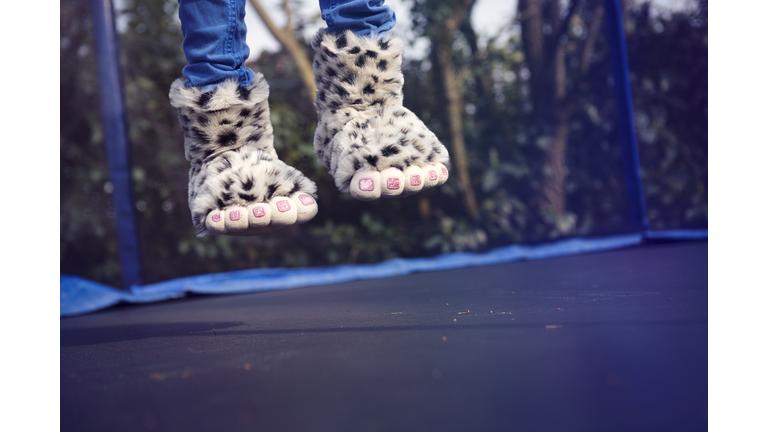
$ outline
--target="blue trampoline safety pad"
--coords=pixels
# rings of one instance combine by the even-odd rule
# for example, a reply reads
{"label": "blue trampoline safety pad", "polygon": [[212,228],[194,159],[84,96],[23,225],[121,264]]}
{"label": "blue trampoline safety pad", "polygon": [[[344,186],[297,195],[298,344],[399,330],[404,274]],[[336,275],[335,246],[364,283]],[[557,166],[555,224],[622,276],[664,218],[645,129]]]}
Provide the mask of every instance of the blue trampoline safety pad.
{"label": "blue trampoline safety pad", "polygon": [[484,253],[473,253],[461,252],[426,258],[392,259],[381,263],[307,268],[291,268],[257,269],[187,277],[141,286],[133,286],[130,292],[120,290],[76,276],[60,275],[60,316],[75,316],[103,309],[121,302],[146,303],[182,297],[187,292],[202,294],[229,294],[284,289],[405,275],[411,273],[444,270],[571,255],[608,250],[637,245],[648,239],[671,240],[679,239],[692,240],[707,239],[707,230],[682,230],[676,231],[648,232],[589,239],[576,238],[540,245],[513,245],[497,248]]}

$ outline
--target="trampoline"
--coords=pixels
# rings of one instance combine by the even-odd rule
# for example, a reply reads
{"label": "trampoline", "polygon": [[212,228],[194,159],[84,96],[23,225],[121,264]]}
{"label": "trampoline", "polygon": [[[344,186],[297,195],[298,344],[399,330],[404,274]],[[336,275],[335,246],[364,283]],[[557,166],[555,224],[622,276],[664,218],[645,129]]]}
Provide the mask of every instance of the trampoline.
{"label": "trampoline", "polygon": [[708,428],[708,230],[651,231],[649,225],[639,167],[626,50],[618,0],[605,0],[630,225],[634,231],[605,238],[572,238],[539,245],[508,245],[483,254],[457,253],[430,258],[396,259],[375,264],[312,268],[243,270],[143,284],[132,196],[113,11],[109,0],[93,0],[94,27],[108,161],[113,185],[123,291],[66,274],[60,280],[60,426],[62,431],[247,431],[420,431],[424,430],[467,431],[511,430],[534,431],[699,431]]}
{"label": "trampoline", "polygon": [[75,431],[208,430],[472,430],[589,431],[706,430],[707,419],[707,241],[653,244],[595,253],[286,290],[226,296],[202,296],[138,306],[118,307],[61,321],[61,429]]}

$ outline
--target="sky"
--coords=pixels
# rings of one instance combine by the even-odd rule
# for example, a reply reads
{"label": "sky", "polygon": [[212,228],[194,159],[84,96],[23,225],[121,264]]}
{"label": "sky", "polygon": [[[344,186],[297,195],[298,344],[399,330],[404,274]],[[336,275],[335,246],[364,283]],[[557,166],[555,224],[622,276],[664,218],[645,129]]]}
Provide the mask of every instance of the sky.
{"label": "sky", "polygon": [[[481,46],[486,38],[497,33],[506,25],[512,22],[517,8],[518,0],[511,0],[503,2],[496,0],[477,0],[471,18],[473,27],[480,38]],[[422,39],[417,39],[410,30],[409,2],[401,0],[387,0],[385,4],[392,8],[396,15],[397,23],[393,31],[395,35],[412,44],[406,43],[404,57],[409,58],[418,58],[424,55],[429,46],[428,40]],[[270,33],[262,22],[252,5],[247,0],[246,5],[246,24],[248,28],[247,43],[251,51],[251,58],[257,58],[262,51],[274,52],[279,50],[279,44]],[[320,28],[325,28],[325,23],[319,18],[320,12],[317,0],[300,0],[299,6],[294,14],[294,20],[299,16],[305,18],[318,17],[306,30],[305,38],[310,39],[312,34]],[[670,12],[695,7],[695,0],[652,0],[651,2],[658,13]],[[280,7],[282,0],[260,0],[263,6],[269,13],[275,23],[281,28],[285,23],[285,16]],[[560,0],[566,4],[567,0]]]}
{"label": "sky", "polygon": [[[512,21],[517,5],[517,0],[502,2],[491,0],[478,0],[474,8],[472,19],[473,26],[478,32],[480,36],[486,36],[494,33]],[[246,2],[246,24],[248,28],[247,43],[250,49],[252,58],[258,57],[259,53],[264,50],[272,52],[279,50],[279,44],[264,25],[250,2]],[[388,0],[384,3],[395,12],[397,23],[393,31],[395,35],[402,38],[406,41],[415,41],[413,46],[406,44],[404,57],[420,57],[428,48],[428,42],[424,40],[417,40],[410,30],[410,24],[409,3],[402,0]],[[305,35],[308,39],[317,30],[325,27],[325,23],[319,17],[320,12],[317,0],[301,0],[301,6],[294,15],[307,18],[315,16],[319,18],[307,30]],[[285,23],[285,16],[280,6],[282,0],[260,0],[264,8],[268,10],[273,20],[281,28]]]}
{"label": "sky", "polygon": [[[496,35],[506,26],[509,31],[517,9],[518,0],[499,1],[495,0],[477,0],[473,9],[471,18],[473,26],[479,37],[479,45],[483,47],[488,37]],[[397,24],[393,30],[394,35],[400,37],[405,41],[404,58],[424,58],[430,43],[424,38],[417,38],[410,28],[411,20],[409,11],[411,0],[386,0],[386,4],[395,12]],[[257,58],[262,51],[274,52],[279,50],[279,44],[263,23],[250,2],[247,0],[245,21],[248,31],[246,40],[251,52],[250,58]],[[294,22],[299,18],[313,21],[306,27],[304,36],[308,41],[318,29],[326,27],[320,16],[318,0],[295,0],[291,3],[297,5],[297,10],[293,12]],[[696,8],[696,0],[649,0],[652,4],[652,13],[663,14],[687,9],[691,10]],[[285,23],[285,15],[281,9],[282,0],[260,0],[262,5],[267,11],[277,26],[283,27]],[[127,29],[125,18],[117,17],[117,28],[121,33]],[[114,0],[117,11],[122,9],[125,0]],[[570,0],[559,0],[565,8]],[[647,0],[628,0],[632,3],[642,3]],[[175,2],[168,4],[171,8]]]}

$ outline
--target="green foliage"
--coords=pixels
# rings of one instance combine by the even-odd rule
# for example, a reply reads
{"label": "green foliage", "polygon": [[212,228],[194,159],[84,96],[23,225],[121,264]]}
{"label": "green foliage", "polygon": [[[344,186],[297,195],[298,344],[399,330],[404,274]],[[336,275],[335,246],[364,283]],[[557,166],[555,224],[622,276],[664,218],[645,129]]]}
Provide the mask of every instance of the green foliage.
{"label": "green foliage", "polygon": [[120,282],[120,273],[115,230],[114,211],[110,198],[111,185],[107,168],[98,103],[96,74],[90,29],[88,2],[63,2],[61,6],[60,73],[60,156],[61,160],[60,179],[60,263],[62,271],[79,274],[92,279],[115,285]]}
{"label": "green foliage", "polygon": [[[578,102],[569,122],[568,178],[568,218],[554,218],[539,211],[545,152],[550,132],[531,114],[529,77],[520,37],[513,26],[482,48],[468,21],[459,28],[453,48],[453,59],[465,104],[463,131],[470,162],[470,175],[480,206],[480,219],[465,216],[455,175],[445,185],[408,198],[361,203],[337,191],[329,174],[315,161],[312,145],[317,116],[290,57],[284,52],[262,54],[251,67],[264,74],[271,86],[270,107],[278,155],[319,184],[319,215],[309,223],[262,237],[194,237],[186,196],[189,165],[183,154],[183,136],[168,98],[168,89],[186,64],[181,48],[182,37],[176,16],[176,1],[126,1],[121,12],[121,63],[133,166],[133,182],[146,283],[197,274],[263,267],[313,266],[376,262],[396,257],[428,256],[453,251],[477,251],[512,243],[536,243],[569,235],[590,236],[629,231],[613,99],[608,48],[602,35],[595,44],[590,77],[569,83]],[[690,17],[676,16],[652,19],[640,9],[631,11],[636,25],[628,33],[644,177],[654,228],[706,227],[706,24],[697,26]],[[114,215],[102,133],[88,3],[66,0],[61,2],[61,271],[112,285],[120,285]],[[448,134],[442,122],[431,62],[426,57],[403,64],[405,103],[445,142]],[[413,13],[416,31],[426,35],[430,24],[438,23],[444,6],[429,8],[430,3],[416,0]],[[586,6],[577,13],[587,23],[591,11]],[[568,63],[572,73],[580,64]],[[578,36],[570,31],[566,37],[576,40]]]}
{"label": "green foliage", "polygon": [[708,199],[708,159],[707,110],[708,56],[706,3],[690,17],[680,13],[667,17],[653,18],[647,2],[641,7],[631,11],[632,24],[628,30],[628,50],[640,54],[630,59],[632,86],[644,185],[646,194],[649,220],[653,229],[702,228],[707,227]]}

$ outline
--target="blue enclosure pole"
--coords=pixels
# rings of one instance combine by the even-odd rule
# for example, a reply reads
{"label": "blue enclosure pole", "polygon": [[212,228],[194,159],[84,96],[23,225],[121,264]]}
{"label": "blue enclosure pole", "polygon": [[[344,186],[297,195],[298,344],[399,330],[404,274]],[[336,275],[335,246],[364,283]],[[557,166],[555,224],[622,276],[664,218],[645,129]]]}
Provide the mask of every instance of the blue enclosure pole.
{"label": "blue enclosure pole", "polygon": [[629,75],[628,56],[622,18],[621,0],[605,0],[606,17],[608,37],[611,53],[614,79],[619,118],[619,128],[622,144],[622,152],[623,166],[628,192],[628,200],[631,220],[635,229],[644,232],[650,230],[646,211],[645,198],[641,180],[638,147],[637,142]]}
{"label": "blue enclosure pole", "polygon": [[127,137],[121,80],[119,66],[119,51],[117,34],[115,29],[114,14],[111,0],[92,0],[93,31],[98,72],[102,118],[109,170],[113,186],[113,202],[115,210],[119,251],[124,288],[129,289],[134,285],[141,285],[141,268],[139,246],[134,214],[131,184],[130,155]]}

